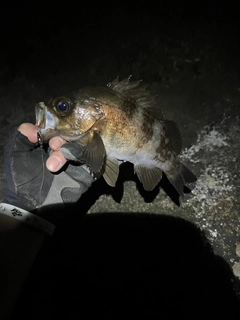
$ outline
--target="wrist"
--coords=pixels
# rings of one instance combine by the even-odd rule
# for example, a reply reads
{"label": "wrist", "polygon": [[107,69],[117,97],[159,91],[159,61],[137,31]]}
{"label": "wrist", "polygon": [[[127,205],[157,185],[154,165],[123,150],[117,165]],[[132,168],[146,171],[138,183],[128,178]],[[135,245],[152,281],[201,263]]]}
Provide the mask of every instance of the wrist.
{"label": "wrist", "polygon": [[0,214],[6,215],[12,218],[32,226],[44,232],[49,235],[52,235],[54,231],[55,227],[53,224],[36,215],[35,215],[30,212],[16,206],[5,203],[0,203]]}

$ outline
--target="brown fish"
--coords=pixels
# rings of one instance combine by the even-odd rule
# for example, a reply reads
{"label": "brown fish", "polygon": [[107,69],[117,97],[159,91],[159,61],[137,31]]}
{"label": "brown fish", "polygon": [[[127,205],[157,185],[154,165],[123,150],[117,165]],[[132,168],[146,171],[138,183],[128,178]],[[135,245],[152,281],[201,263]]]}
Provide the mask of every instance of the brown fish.
{"label": "brown fish", "polygon": [[47,140],[53,136],[60,135],[69,142],[76,141],[85,147],[83,156],[91,172],[103,174],[105,181],[111,186],[115,186],[119,172],[119,163],[127,161],[133,163],[135,171],[145,190],[150,191],[154,189],[161,179],[163,171],[171,183],[182,196],[184,184],[196,181],[196,176],[177,159],[182,147],[181,134],[175,122],[165,119],[157,101],[140,81],[133,81],[129,78],[121,81],[115,80],[106,87],[87,87],[68,95],[57,98],[47,104],[40,102],[36,105],[36,124],[43,139]]}

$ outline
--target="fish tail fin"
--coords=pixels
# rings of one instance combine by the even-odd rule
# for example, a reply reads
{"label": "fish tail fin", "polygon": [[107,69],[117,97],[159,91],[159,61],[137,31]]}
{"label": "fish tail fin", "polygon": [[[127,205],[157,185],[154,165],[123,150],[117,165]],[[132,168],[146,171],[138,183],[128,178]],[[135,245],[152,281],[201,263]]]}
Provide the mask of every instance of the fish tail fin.
{"label": "fish tail fin", "polygon": [[185,166],[181,163],[180,162],[179,168],[180,166],[179,171],[179,173],[181,176],[184,182],[184,184],[189,183],[191,183],[197,181],[197,177]]}
{"label": "fish tail fin", "polygon": [[170,182],[174,187],[176,189],[180,196],[184,196],[183,191],[184,187],[186,183],[191,183],[196,181],[197,179],[195,175],[185,166],[181,163],[180,162],[173,166],[169,172],[166,172],[167,177]]}

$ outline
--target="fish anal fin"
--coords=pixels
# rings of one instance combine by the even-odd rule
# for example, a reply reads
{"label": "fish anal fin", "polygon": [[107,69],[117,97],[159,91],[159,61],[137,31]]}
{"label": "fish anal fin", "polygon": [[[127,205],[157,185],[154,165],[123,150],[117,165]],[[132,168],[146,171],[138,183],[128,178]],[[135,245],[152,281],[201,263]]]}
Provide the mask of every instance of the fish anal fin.
{"label": "fish anal fin", "polygon": [[176,154],[174,155],[179,155],[181,151],[182,147],[182,143],[181,134],[179,129],[177,125],[174,121],[170,120],[164,120],[165,129],[166,135],[169,140],[168,145],[171,151],[172,151]]}
{"label": "fish anal fin", "polygon": [[136,173],[139,180],[143,185],[143,186],[146,191],[150,191],[154,189],[161,179],[162,177],[162,173],[161,169],[157,168],[158,167],[150,168],[140,165],[135,165],[134,167],[135,173]]}
{"label": "fish anal fin", "polygon": [[109,158],[107,157],[106,159],[105,166],[103,174],[103,176],[107,184],[113,187],[115,187],[117,179],[118,179],[119,171],[119,164],[117,159],[113,158]]}
{"label": "fish anal fin", "polygon": [[105,147],[101,137],[100,136],[96,131],[92,131],[92,138],[85,146],[85,148],[83,154],[83,158],[85,161],[91,172],[97,172],[101,170],[104,164],[106,155]]}

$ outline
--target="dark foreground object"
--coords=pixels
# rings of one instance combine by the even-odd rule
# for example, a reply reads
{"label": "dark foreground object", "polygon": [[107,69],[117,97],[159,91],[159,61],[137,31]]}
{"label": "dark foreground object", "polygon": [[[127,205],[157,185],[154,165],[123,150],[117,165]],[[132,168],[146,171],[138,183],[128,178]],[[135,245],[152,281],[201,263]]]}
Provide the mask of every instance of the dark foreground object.
{"label": "dark foreground object", "polygon": [[54,236],[46,241],[37,258],[25,286],[14,314],[13,319],[95,319],[99,318],[106,319],[148,318],[171,319],[240,319],[240,306],[233,286],[237,285],[231,270],[224,260],[213,253],[211,247],[200,230],[190,223],[178,218],[160,215],[146,214],[123,214],[113,213],[107,214],[88,215],[81,217],[77,214],[70,214],[58,226]]}

